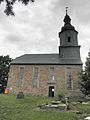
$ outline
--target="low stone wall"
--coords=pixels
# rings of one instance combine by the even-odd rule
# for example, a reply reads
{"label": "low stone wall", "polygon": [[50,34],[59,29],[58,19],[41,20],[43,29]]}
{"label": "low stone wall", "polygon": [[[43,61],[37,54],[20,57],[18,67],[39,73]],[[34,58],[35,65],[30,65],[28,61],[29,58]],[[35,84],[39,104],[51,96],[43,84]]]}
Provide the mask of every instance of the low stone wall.
{"label": "low stone wall", "polygon": [[51,110],[64,111],[66,110],[67,106],[65,104],[61,106],[51,105],[41,105],[40,108],[42,110],[47,110],[45,111]]}

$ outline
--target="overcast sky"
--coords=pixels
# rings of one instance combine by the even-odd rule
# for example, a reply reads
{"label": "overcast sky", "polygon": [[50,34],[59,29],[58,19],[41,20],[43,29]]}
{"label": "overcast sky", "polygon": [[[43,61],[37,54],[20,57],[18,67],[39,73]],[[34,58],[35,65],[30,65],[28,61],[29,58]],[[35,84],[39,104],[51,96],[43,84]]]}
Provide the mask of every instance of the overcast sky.
{"label": "overcast sky", "polygon": [[37,53],[58,53],[58,47],[60,43],[58,36],[58,32],[60,31],[62,26],[64,25],[63,21],[65,14],[65,7],[67,6],[69,7],[68,12],[72,20],[71,22],[72,24],[79,33],[78,32],[78,37],[79,45],[81,45],[81,57],[83,62],[85,61],[89,51],[90,51],[90,0],[35,0],[35,3],[33,4],[30,3],[28,6],[25,6],[20,3],[15,4],[14,9],[15,13],[15,17],[9,16],[11,17],[7,17],[3,12],[4,10],[4,4],[0,5],[0,55],[10,55],[11,58],[14,58],[24,54]]}

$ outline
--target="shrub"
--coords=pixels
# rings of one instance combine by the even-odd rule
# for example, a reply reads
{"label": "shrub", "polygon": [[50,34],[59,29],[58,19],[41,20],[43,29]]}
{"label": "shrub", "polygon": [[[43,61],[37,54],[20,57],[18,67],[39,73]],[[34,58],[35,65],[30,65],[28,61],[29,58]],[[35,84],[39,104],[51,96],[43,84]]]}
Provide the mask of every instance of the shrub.
{"label": "shrub", "polygon": [[82,103],[83,102],[87,102],[87,99],[85,97],[81,96],[72,96],[74,97],[70,97],[70,101],[73,102],[78,102]]}
{"label": "shrub", "polygon": [[58,91],[57,94],[58,100],[63,100],[61,99],[65,97],[65,96],[63,91]]}
{"label": "shrub", "polygon": [[66,102],[65,98],[63,97],[61,100],[61,102],[65,104]]}

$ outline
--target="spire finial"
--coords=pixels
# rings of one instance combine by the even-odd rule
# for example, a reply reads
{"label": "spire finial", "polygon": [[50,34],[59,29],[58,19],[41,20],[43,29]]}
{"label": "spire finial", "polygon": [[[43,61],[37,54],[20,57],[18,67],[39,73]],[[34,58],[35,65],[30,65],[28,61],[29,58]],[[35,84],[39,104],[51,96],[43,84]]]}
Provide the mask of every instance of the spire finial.
{"label": "spire finial", "polygon": [[67,11],[69,7],[66,7],[66,14],[67,16]]}
{"label": "spire finial", "polygon": [[70,24],[71,20],[67,12],[68,8],[67,6],[66,9],[66,14],[64,20],[65,25]]}

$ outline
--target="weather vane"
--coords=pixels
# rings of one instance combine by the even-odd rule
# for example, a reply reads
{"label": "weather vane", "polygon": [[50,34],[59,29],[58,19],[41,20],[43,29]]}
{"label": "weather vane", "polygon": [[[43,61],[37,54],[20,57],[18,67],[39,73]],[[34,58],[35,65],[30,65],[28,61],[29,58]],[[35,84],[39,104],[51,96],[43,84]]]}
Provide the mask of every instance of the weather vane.
{"label": "weather vane", "polygon": [[66,9],[66,14],[67,16],[67,11],[69,7],[65,7]]}

